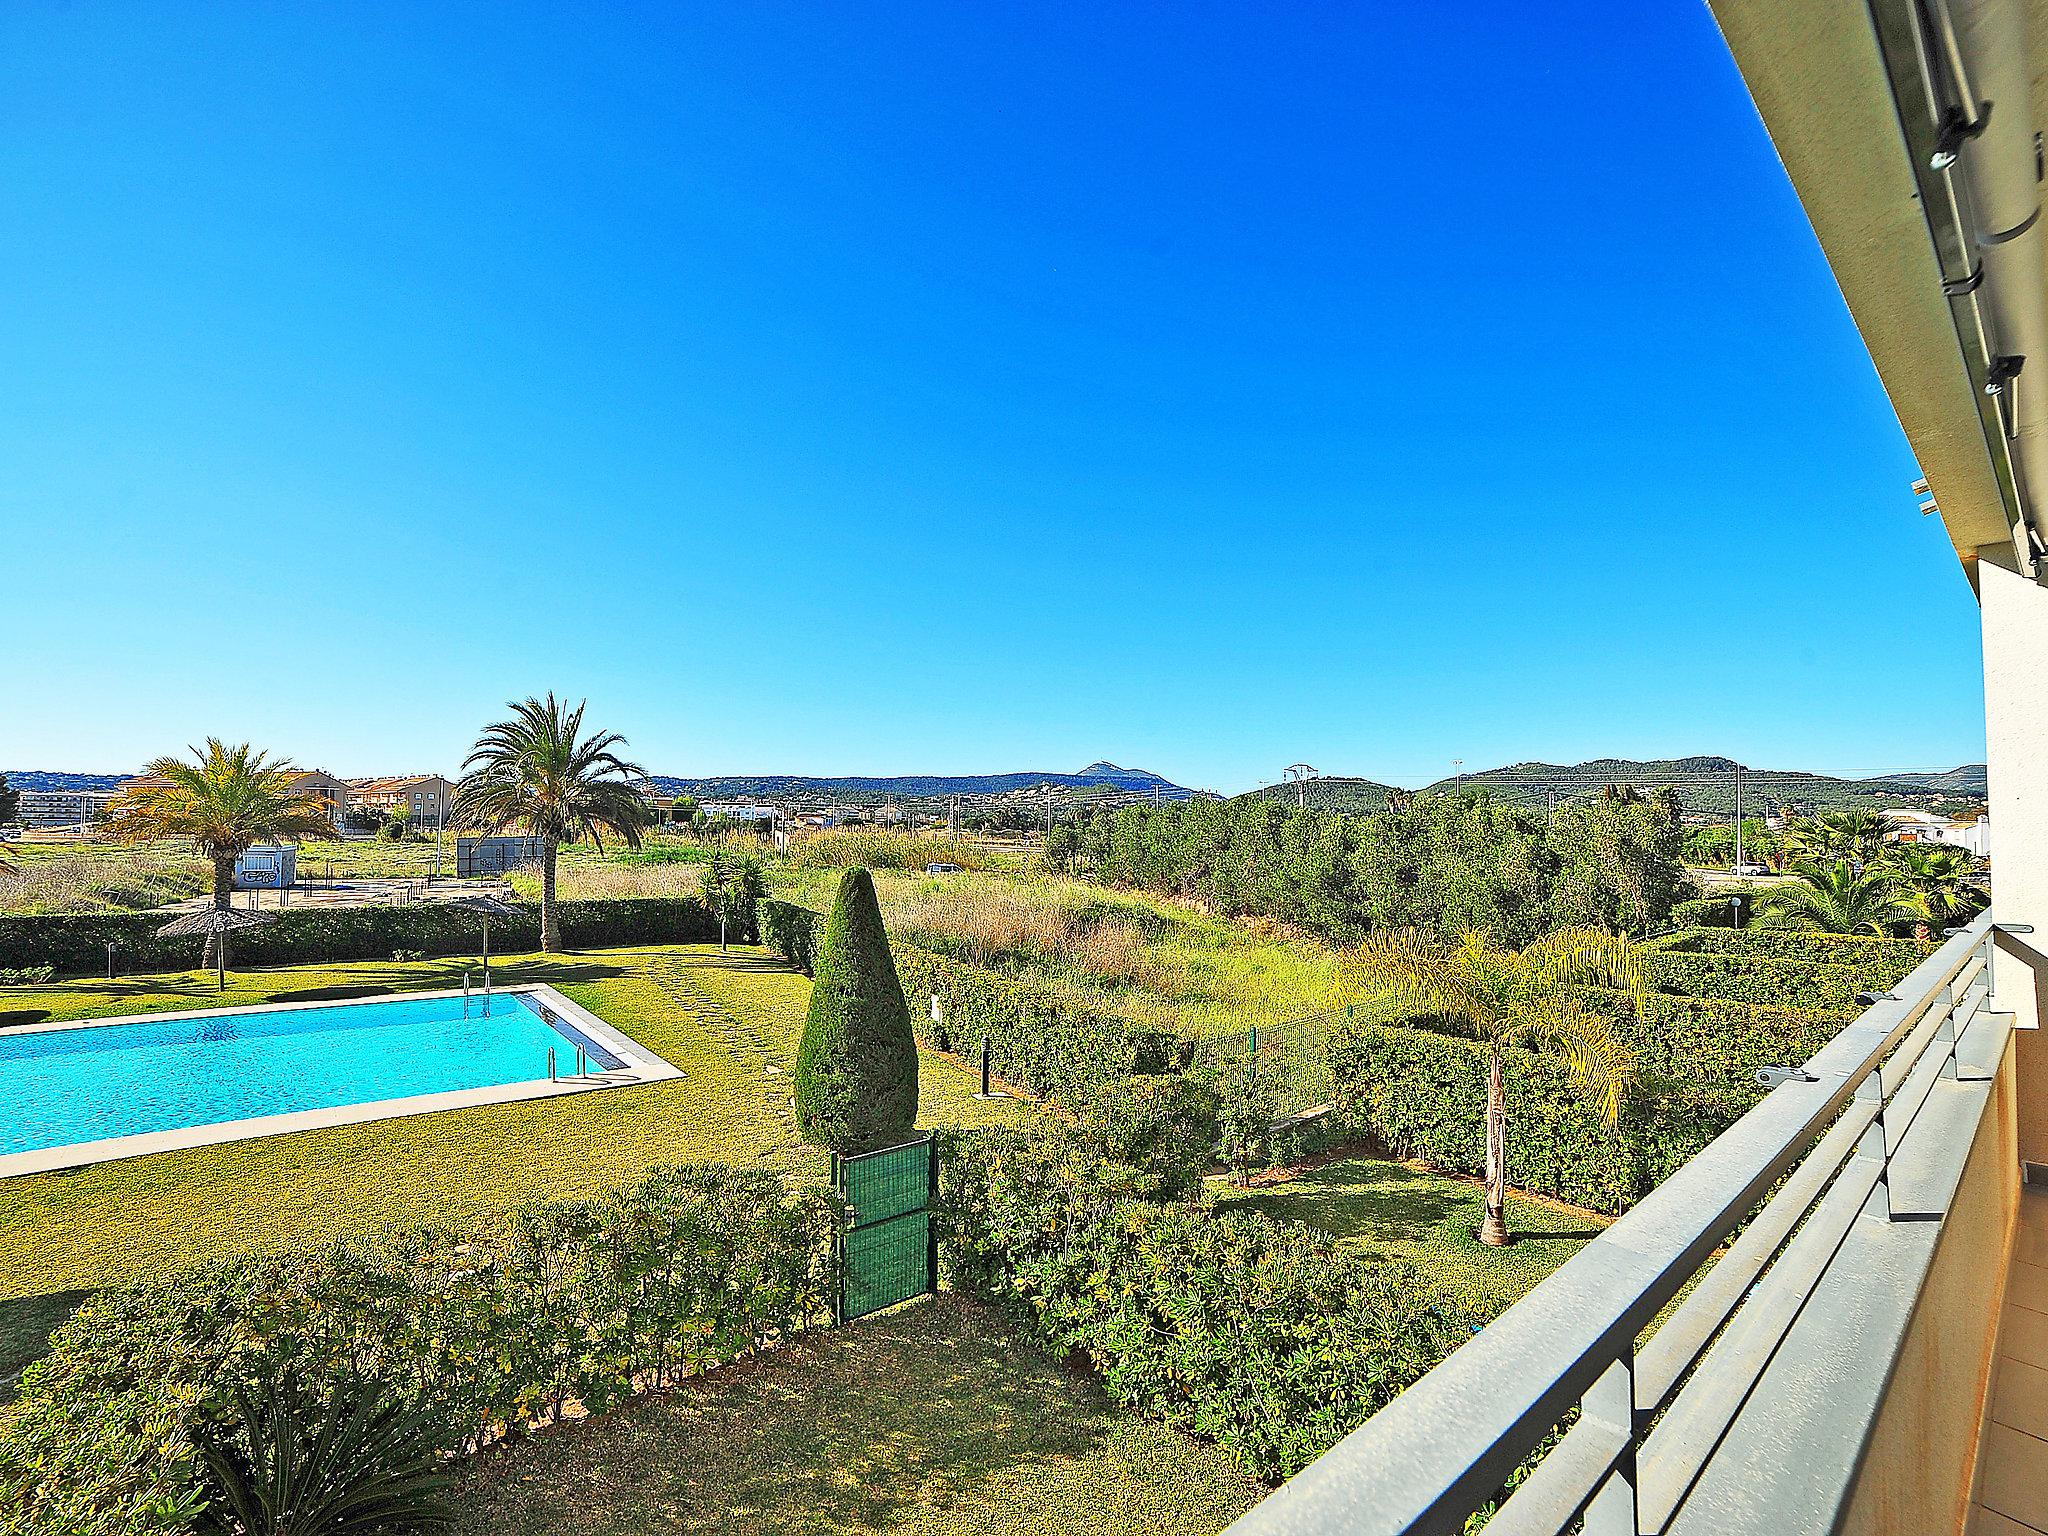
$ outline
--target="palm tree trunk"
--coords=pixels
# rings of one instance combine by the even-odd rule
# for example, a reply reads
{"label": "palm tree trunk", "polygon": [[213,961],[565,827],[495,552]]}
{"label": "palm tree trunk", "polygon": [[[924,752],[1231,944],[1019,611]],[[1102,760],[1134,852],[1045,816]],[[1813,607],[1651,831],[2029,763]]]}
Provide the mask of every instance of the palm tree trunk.
{"label": "palm tree trunk", "polygon": [[1508,1240],[1505,1218],[1505,1198],[1507,1179],[1505,1142],[1506,1118],[1503,1057],[1496,1043],[1489,1052],[1488,1098],[1486,1116],[1485,1214],[1478,1238],[1483,1245],[1504,1246]]}
{"label": "palm tree trunk", "polygon": [[[213,906],[221,911],[231,909],[235,859],[216,857],[213,861]],[[214,968],[219,962],[219,952],[222,940],[220,935],[207,935],[201,961],[202,968]]]}
{"label": "palm tree trunk", "polygon": [[557,922],[556,907],[557,841],[552,837],[543,838],[543,857],[541,911],[542,926],[541,947],[544,952],[559,952],[562,948]]}

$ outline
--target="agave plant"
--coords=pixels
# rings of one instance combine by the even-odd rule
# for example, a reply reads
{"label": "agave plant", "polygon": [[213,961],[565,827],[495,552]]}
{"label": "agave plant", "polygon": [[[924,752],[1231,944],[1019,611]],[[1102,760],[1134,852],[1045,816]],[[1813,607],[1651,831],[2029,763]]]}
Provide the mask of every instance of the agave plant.
{"label": "agave plant", "polygon": [[425,1536],[454,1529],[453,1515],[440,1498],[444,1486],[426,1415],[389,1396],[382,1383],[366,1378],[348,1379],[325,1395],[290,1368],[236,1389],[226,1421],[197,1426],[194,1435],[208,1508],[195,1529],[199,1536]]}
{"label": "agave plant", "polygon": [[542,949],[555,952],[562,948],[556,915],[557,854],[561,844],[588,836],[601,849],[607,831],[634,848],[654,815],[643,789],[645,770],[620,758],[614,749],[626,743],[616,732],[583,730],[584,703],[569,709],[551,693],[510,705],[514,718],[487,726],[466,760],[451,803],[453,824],[498,832],[521,829],[542,842]]}
{"label": "agave plant", "polygon": [[1807,860],[1793,866],[1794,881],[1772,889],[1763,905],[1764,920],[1775,925],[1836,934],[1887,933],[1893,925],[1911,920],[1914,914],[1903,899],[1891,870],[1879,866],[1857,872],[1848,862],[1824,863]]}
{"label": "agave plant", "polygon": [[1593,929],[1560,930],[1519,950],[1497,949],[1481,934],[1466,931],[1454,944],[1413,930],[1374,933],[1343,959],[1344,982],[1354,996],[1380,999],[1410,1016],[1434,1016],[1465,1025],[1485,1044],[1487,1057],[1485,1212],[1478,1240],[1493,1247],[1506,1243],[1505,1196],[1507,1187],[1505,1049],[1512,1044],[1560,1050],[1575,1084],[1606,1124],[1614,1125],[1634,1075],[1633,1054],[1607,1017],[1581,1005],[1582,989],[1596,985],[1626,991],[1640,1012],[1647,985],[1640,949],[1626,939]]}

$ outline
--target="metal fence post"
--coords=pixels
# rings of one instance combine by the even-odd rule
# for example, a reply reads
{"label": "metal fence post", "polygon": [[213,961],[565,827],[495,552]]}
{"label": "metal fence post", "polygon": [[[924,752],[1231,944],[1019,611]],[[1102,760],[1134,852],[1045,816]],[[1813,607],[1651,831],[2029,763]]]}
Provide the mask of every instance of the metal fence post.
{"label": "metal fence post", "polygon": [[927,1197],[926,1202],[927,1258],[926,1293],[935,1295],[938,1287],[939,1247],[937,1225],[933,1218],[933,1209],[937,1202],[940,1188],[939,1147],[935,1133],[927,1137]]}
{"label": "metal fence post", "polygon": [[1893,1213],[1889,1180],[1889,1148],[1885,1114],[1884,1064],[1878,1064],[1857,1087],[1855,1095],[1858,1100],[1876,1100],[1875,1117],[1859,1138],[1856,1154],[1859,1158],[1878,1160],[1879,1166],[1873,1197],[1877,1204],[1877,1214],[1889,1221]]}

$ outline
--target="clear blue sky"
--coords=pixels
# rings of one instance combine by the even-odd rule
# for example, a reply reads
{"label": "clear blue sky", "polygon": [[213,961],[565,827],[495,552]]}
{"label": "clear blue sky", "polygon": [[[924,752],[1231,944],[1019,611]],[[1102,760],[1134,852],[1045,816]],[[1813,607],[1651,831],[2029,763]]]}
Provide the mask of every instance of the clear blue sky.
{"label": "clear blue sky", "polygon": [[213,732],[347,773],[452,765],[508,697],[553,688],[581,698],[657,772],[1068,771],[1100,756],[1221,790],[1247,787],[1296,761],[1410,783],[1509,760],[1721,751],[1767,766],[1866,771],[1982,759],[1975,605],[1937,523],[1914,512],[1911,457],[1782,171],[1703,5],[998,4],[45,4],[0,10],[0,606],[0,766],[115,771]]}

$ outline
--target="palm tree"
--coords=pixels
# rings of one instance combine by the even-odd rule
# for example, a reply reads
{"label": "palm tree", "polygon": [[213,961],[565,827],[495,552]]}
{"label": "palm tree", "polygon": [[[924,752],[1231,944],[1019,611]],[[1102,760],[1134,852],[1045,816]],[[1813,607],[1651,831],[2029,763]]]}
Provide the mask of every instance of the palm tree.
{"label": "palm tree", "polygon": [[1949,846],[1915,843],[1895,845],[1892,861],[1893,872],[1901,890],[1901,901],[1916,917],[1921,938],[1974,916],[1985,905],[1977,889],[1969,883],[1973,863],[1967,851]]}
{"label": "palm tree", "polygon": [[544,700],[531,698],[509,705],[514,718],[487,726],[461,767],[464,775],[451,798],[452,824],[499,833],[519,828],[542,842],[542,949],[550,952],[562,949],[556,914],[557,853],[561,844],[589,837],[602,852],[602,836],[608,832],[635,848],[654,813],[642,789],[646,770],[619,758],[613,749],[626,743],[616,732],[583,732],[584,702],[570,710],[550,692]]}
{"label": "palm tree", "polygon": [[1859,873],[1847,862],[1823,863],[1807,860],[1794,865],[1795,881],[1774,888],[1764,900],[1764,919],[1776,925],[1837,934],[1887,933],[1892,925],[1912,919],[1913,911],[1902,901],[1893,874],[1884,867],[1871,867]]}
{"label": "palm tree", "polygon": [[1850,810],[1824,813],[1796,824],[1791,839],[1800,850],[1816,860],[1840,859],[1866,864],[1876,861],[1883,853],[1886,839],[1899,828],[1896,819],[1882,812],[1867,810]]}
{"label": "palm tree", "polygon": [[[203,749],[189,748],[191,760],[166,755],[147,764],[143,777],[129,784],[107,804],[110,832],[127,842],[187,839],[213,864],[213,906],[230,909],[235,865],[242,854],[258,843],[337,836],[328,806],[315,794],[296,788],[298,770],[287,760],[273,760],[247,743],[231,746],[209,737]],[[212,964],[218,939],[209,936],[204,964]]]}
{"label": "palm tree", "polygon": [[1454,943],[1410,930],[1372,934],[1343,960],[1344,981],[1355,994],[1382,999],[1410,1017],[1435,1016],[1467,1026],[1487,1050],[1485,1213],[1478,1240],[1493,1247],[1505,1244],[1506,1147],[1505,1050],[1510,1044],[1559,1049],[1576,1086],[1607,1125],[1615,1124],[1634,1071],[1633,1054],[1608,1018],[1581,1005],[1582,989],[1598,985],[1624,990],[1640,1010],[1647,987],[1640,950],[1626,939],[1593,929],[1560,930],[1519,950],[1495,948],[1482,934],[1467,931]]}

